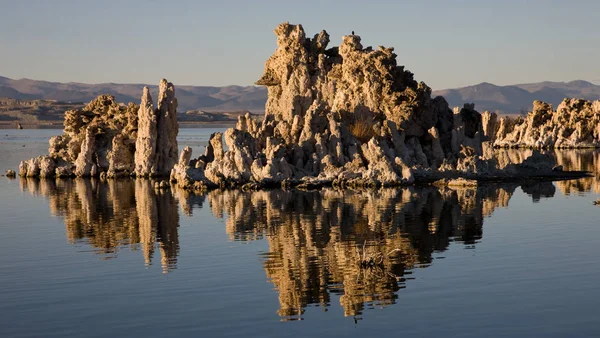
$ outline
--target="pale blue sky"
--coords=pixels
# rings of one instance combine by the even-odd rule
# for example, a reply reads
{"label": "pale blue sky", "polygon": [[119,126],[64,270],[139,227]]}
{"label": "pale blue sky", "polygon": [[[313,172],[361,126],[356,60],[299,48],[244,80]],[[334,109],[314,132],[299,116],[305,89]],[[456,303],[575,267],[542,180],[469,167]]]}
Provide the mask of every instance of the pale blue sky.
{"label": "pale blue sky", "polygon": [[178,85],[250,85],[262,75],[264,62],[276,48],[276,40],[272,30],[281,22],[302,23],[309,37],[325,28],[331,35],[331,45],[339,45],[342,36],[354,30],[363,40],[363,45],[382,45],[395,47],[399,62],[434,89],[464,86],[486,81],[501,85],[545,80],[564,81],[579,79],[600,82],[600,1],[483,0],[443,1],[326,1],[236,1],[52,0],[0,0],[0,75],[12,78],[29,78],[52,81],[97,83],[102,82],[157,83],[163,76]]}

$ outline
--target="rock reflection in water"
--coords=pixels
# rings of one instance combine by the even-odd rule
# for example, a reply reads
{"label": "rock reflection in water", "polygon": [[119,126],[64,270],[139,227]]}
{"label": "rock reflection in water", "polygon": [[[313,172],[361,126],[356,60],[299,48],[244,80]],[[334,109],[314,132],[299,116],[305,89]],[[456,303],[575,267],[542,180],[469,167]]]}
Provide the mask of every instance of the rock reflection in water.
{"label": "rock reflection in water", "polygon": [[[114,257],[124,245],[142,251],[147,265],[151,264],[155,250],[159,250],[164,273],[175,268],[179,251],[178,229],[180,205],[183,214],[190,215],[195,207],[202,207],[207,198],[212,213],[218,218],[226,218],[226,231],[232,240],[245,241],[266,239],[270,251],[263,256],[265,273],[278,292],[279,304],[278,314],[285,320],[301,319],[306,307],[316,305],[326,308],[337,298],[346,315],[360,318],[366,307],[394,305],[413,268],[430,266],[436,253],[446,250],[451,242],[458,241],[471,248],[482,238],[482,223],[497,207],[506,207],[518,185],[512,184],[459,188],[415,187],[358,192],[327,189],[319,191],[284,191],[280,190],[252,192],[215,190],[202,197],[179,190],[155,190],[150,180],[110,180],[106,182],[85,179],[65,180],[20,179],[22,190],[48,198],[52,214],[64,217],[67,240],[72,243],[84,240],[105,257]],[[534,200],[555,195],[555,187],[550,181],[520,186]]]}
{"label": "rock reflection in water", "polygon": [[[568,150],[555,149],[541,151],[552,156],[556,159],[556,164],[562,166],[564,171],[576,171],[580,170],[589,172],[594,176],[573,180],[556,181],[556,186],[563,194],[568,195],[574,193],[592,192],[596,193],[600,193],[600,151],[595,149],[578,149]],[[512,163],[521,163],[526,158],[533,154],[533,150],[527,149],[494,149],[494,156],[502,166]]]}
{"label": "rock reflection in water", "polygon": [[576,180],[563,181],[557,182],[557,187],[566,195],[573,193],[591,192],[600,193],[600,151],[596,150],[580,150],[562,151],[556,150],[555,155],[558,164],[563,166],[564,170],[582,170],[591,172],[593,177],[584,178]]}
{"label": "rock reflection in water", "polygon": [[[267,238],[270,252],[265,256],[264,266],[267,277],[274,285],[279,294],[280,309],[278,313],[285,320],[301,319],[306,307],[311,304],[326,307],[330,305],[332,295],[340,295],[340,302],[346,316],[360,316],[366,307],[395,304],[398,291],[404,286],[411,269],[426,266],[432,262],[434,252],[445,251],[453,240],[472,246],[482,237],[482,220],[499,207],[506,207],[517,185],[504,185],[473,188],[439,189],[433,187],[396,189],[361,192],[326,190],[309,192],[297,191],[286,192],[281,190],[252,192],[232,191],[213,191],[207,194],[211,209],[216,217],[227,217],[226,230],[231,239],[245,241]],[[536,198],[554,195],[554,186],[549,182],[528,185],[522,190]],[[377,257],[375,266],[361,268],[359,262],[365,257]]]}
{"label": "rock reflection in water", "polygon": [[104,258],[113,258],[122,246],[129,245],[133,251],[141,247],[146,265],[151,265],[156,247],[160,251],[161,263],[164,274],[176,267],[179,245],[178,234],[179,218],[177,201],[170,191],[156,191],[150,180],[109,180],[105,182],[86,179],[63,180],[22,178],[20,182],[22,191],[28,191],[32,194],[45,196],[49,201],[51,214],[64,218],[67,239],[71,244],[85,239]]}

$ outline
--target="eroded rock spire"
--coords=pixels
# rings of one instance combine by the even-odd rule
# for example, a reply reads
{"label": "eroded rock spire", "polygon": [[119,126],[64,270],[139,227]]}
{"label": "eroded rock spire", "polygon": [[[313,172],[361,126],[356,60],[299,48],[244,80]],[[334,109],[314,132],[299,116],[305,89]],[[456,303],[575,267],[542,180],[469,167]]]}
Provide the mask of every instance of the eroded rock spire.
{"label": "eroded rock spire", "polygon": [[135,171],[136,175],[142,177],[153,176],[157,173],[156,162],[157,124],[157,115],[153,106],[153,102],[148,87],[144,87],[139,110],[138,111],[138,131],[136,143],[135,162]]}

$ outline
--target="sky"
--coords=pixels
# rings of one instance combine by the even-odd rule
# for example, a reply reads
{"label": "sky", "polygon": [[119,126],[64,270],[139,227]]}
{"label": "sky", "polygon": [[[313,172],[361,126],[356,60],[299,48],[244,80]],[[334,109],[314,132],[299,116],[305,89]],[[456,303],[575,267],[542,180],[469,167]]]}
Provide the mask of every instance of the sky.
{"label": "sky", "polygon": [[363,45],[395,47],[398,62],[435,90],[459,87],[485,82],[501,85],[545,81],[569,81],[579,79],[600,83],[600,1],[484,0],[409,1],[375,0],[362,1],[306,0],[300,1],[150,0],[0,0],[0,76],[62,82],[104,83],[157,83],[163,77],[178,85],[251,85],[262,75],[264,63],[277,47],[273,29],[282,22],[302,24],[309,38],[324,28],[331,36],[330,46],[339,45],[342,36],[354,32],[361,36]]}

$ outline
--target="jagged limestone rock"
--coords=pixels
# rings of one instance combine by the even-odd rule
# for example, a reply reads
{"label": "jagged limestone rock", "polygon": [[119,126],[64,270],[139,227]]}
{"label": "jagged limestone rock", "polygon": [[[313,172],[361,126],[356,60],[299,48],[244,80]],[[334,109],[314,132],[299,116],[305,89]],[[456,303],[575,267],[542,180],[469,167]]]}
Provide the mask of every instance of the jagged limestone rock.
{"label": "jagged limestone rock", "polygon": [[40,158],[40,171],[39,175],[41,178],[54,177],[55,175],[55,164],[53,160],[50,156],[44,156]]}

